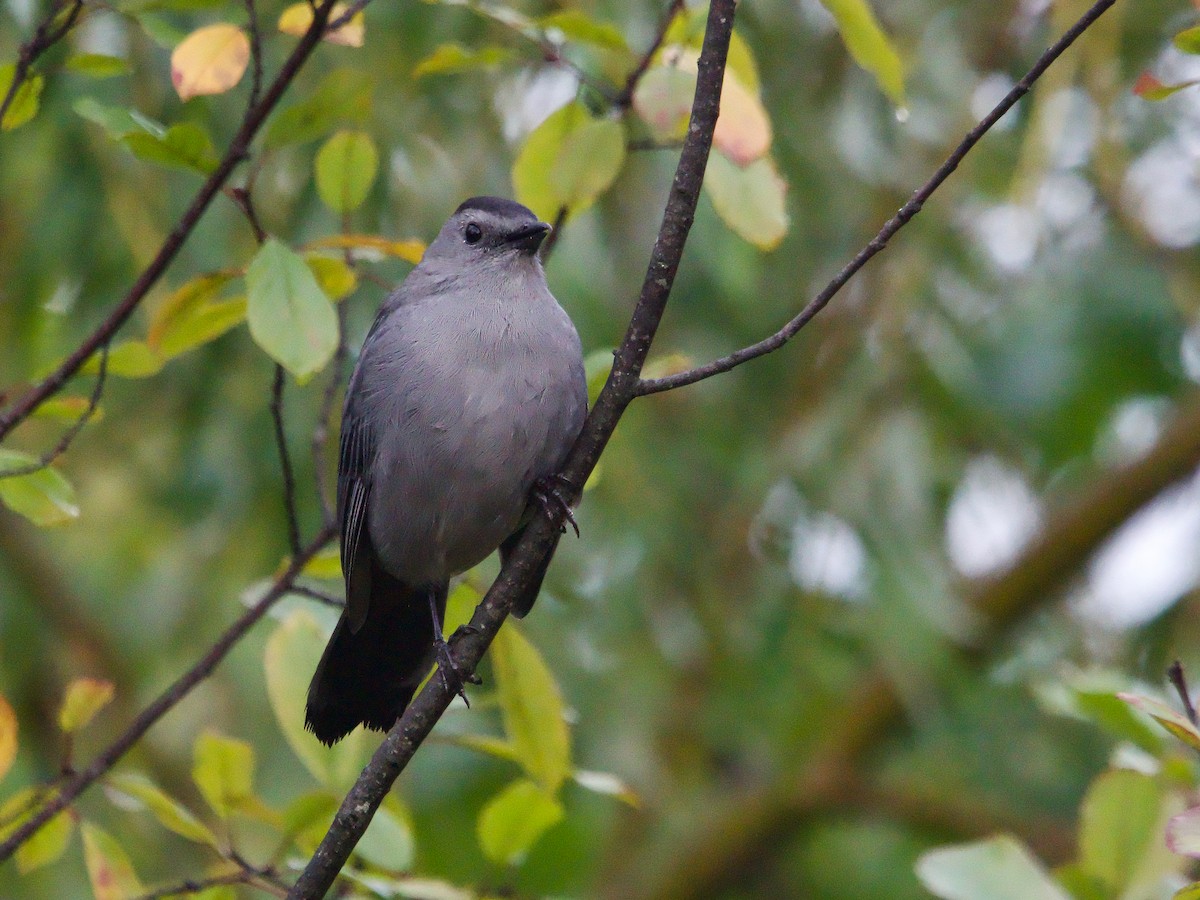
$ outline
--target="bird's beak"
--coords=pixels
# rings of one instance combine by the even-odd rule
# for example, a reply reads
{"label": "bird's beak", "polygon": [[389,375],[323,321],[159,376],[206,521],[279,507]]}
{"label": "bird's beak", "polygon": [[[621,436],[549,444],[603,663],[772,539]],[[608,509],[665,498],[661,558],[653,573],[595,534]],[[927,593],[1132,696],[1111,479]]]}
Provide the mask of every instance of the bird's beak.
{"label": "bird's beak", "polygon": [[520,249],[524,252],[530,254],[536,253],[542,242],[552,229],[550,225],[544,222],[538,222],[509,233],[505,238],[505,243]]}

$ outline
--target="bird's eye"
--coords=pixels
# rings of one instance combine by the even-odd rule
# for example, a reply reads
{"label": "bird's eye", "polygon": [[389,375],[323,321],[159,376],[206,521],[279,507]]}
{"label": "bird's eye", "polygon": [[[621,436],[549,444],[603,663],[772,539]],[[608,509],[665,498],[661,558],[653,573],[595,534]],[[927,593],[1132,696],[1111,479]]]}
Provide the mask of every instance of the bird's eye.
{"label": "bird's eye", "polygon": [[477,224],[472,222],[467,224],[464,230],[464,237],[467,243],[472,244],[478,243],[481,239],[483,235],[482,229]]}

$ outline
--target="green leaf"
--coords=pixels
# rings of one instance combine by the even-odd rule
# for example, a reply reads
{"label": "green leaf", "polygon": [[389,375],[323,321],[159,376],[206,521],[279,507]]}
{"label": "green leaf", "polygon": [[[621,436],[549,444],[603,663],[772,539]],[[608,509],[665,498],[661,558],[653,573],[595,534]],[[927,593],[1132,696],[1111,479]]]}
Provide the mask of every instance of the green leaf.
{"label": "green leaf", "polygon": [[70,57],[66,63],[66,68],[70,71],[97,79],[102,79],[124,74],[130,71],[129,61],[122,57],[91,53],[81,53]]}
{"label": "green leaf", "polygon": [[69,684],[58,716],[60,729],[66,733],[73,733],[85,727],[96,714],[112,700],[115,690],[113,683],[108,681],[89,678],[80,678],[74,680]]}
{"label": "green leaf", "polygon": [[[0,123],[0,131],[10,131],[31,120],[37,114],[44,82],[43,75],[28,73],[17,89]],[[15,64],[0,65],[0,98],[6,96],[15,75]]]}
{"label": "green leaf", "polygon": [[508,762],[521,763],[520,754],[514,745],[505,739],[489,735],[465,734],[452,734],[441,736],[444,742],[470,750]]}
{"label": "green leaf", "polygon": [[53,862],[60,858],[68,847],[74,828],[74,819],[70,810],[63,810],[49,820],[24,843],[16,850],[15,859],[18,871],[22,874],[26,874]]}
{"label": "green leaf", "polygon": [[442,43],[433,52],[417,63],[412,72],[414,79],[435,74],[454,74],[483,69],[492,69],[516,57],[515,52],[509,48],[496,45],[488,45],[475,50],[456,43]]}
{"label": "green leaf", "polygon": [[322,790],[303,794],[293,800],[284,811],[281,826],[284,841],[296,841],[303,852],[311,853],[317,847],[328,829],[339,806],[340,797],[329,791]]}
{"label": "green leaf", "polygon": [[0,448],[0,502],[39,526],[45,527],[63,524],[77,518],[80,512],[73,487],[59,471],[52,467],[44,467],[29,474],[2,478],[4,472],[19,469],[38,462],[36,458],[24,453]]}
{"label": "green leaf", "polygon": [[1195,882],[1177,891],[1173,896],[1171,900],[1200,900],[1200,882]]}
{"label": "green leaf", "polygon": [[126,854],[116,840],[98,826],[85,821],[81,827],[83,841],[85,861],[95,900],[124,900],[142,894],[144,890]]}
{"label": "green leaf", "polygon": [[568,40],[592,45],[603,49],[628,51],[629,47],[622,33],[610,23],[596,21],[579,10],[564,10],[539,18],[536,23],[545,31],[557,30]]}
{"label": "green leaf", "polygon": [[374,144],[369,135],[364,132],[343,130],[336,133],[324,144],[316,156],[315,167],[317,190],[323,202],[335,213],[343,214],[353,211],[365,200],[377,174],[378,154]]}
{"label": "green leaf", "polygon": [[74,101],[72,108],[79,116],[100,126],[114,139],[118,140],[129,134],[143,129],[143,123],[127,108],[101,104],[92,97],[81,97]]}
{"label": "green leaf", "polygon": [[308,98],[284,110],[273,117],[265,135],[265,143],[268,149],[276,149],[287,144],[308,142],[320,137],[339,124],[358,124],[367,120],[371,113],[371,85],[362,72],[348,69],[341,69],[332,71]]}
{"label": "green leaf", "polygon": [[1135,876],[1149,845],[1160,838],[1159,822],[1162,814],[1162,791],[1153,777],[1129,770],[1115,770],[1104,773],[1093,782],[1084,799],[1080,814],[1079,839],[1080,860],[1085,870],[1104,882],[1118,896]]}
{"label": "green leaf", "polygon": [[554,795],[528,779],[520,779],[507,787],[486,804],[480,814],[477,825],[478,839],[486,857],[493,862],[515,866],[523,861],[532,847],[545,831],[561,820],[564,815],[563,807]]}
{"label": "green leaf", "polygon": [[915,868],[917,876],[926,889],[943,900],[1071,900],[1024,845],[1011,836],[1002,835],[977,842],[936,849],[922,854],[917,861]]}
{"label": "green leaf", "polygon": [[1200,807],[1194,807],[1170,818],[1166,830],[1166,843],[1172,852],[1200,859]]}
{"label": "green leaf", "polygon": [[896,106],[903,106],[905,101],[902,62],[891,42],[880,26],[866,0],[820,0],[836,21],[839,32],[850,54],[859,65],[873,75],[882,90]]}
{"label": "green leaf", "polygon": [[14,711],[5,697],[0,693],[0,780],[3,780],[15,761],[18,745],[18,721]]}
{"label": "green leaf", "polygon": [[247,316],[252,337],[273,359],[285,367],[300,383],[304,383],[327,364],[335,352],[338,340],[338,320],[332,304],[301,257],[276,239],[272,238],[264,243],[247,269],[248,305]]}
{"label": "green leaf", "polygon": [[254,751],[249,743],[207,731],[197,738],[193,748],[193,779],[211,809],[223,818],[227,818],[234,812],[245,808],[254,801],[253,774],[255,764]]}
{"label": "green leaf", "polygon": [[136,131],[125,135],[121,139],[136,157],[145,161],[173,168],[185,169],[207,174],[216,168],[219,161],[210,137],[202,127],[193,123],[182,123],[171,126],[161,137],[142,131]]}
{"label": "green leaf", "polygon": [[589,205],[612,184],[624,164],[626,140],[624,125],[615,119],[594,119],[573,130],[565,139],[555,159],[549,174],[551,184],[558,195],[561,205],[577,211]]}
{"label": "green leaf", "polygon": [[411,827],[404,815],[391,811],[386,804],[377,810],[362,838],[355,849],[356,853],[372,865],[384,870],[394,872],[405,871],[412,867],[415,851],[415,844]]}
{"label": "green leaf", "polygon": [[1172,42],[1176,48],[1185,53],[1195,55],[1200,53],[1200,26],[1194,26],[1177,33],[1174,37]]}
{"label": "green leaf", "polygon": [[130,798],[149,811],[162,826],[188,840],[208,845],[219,850],[223,849],[215,834],[185,806],[143,776],[132,774],[111,775],[108,780],[109,790]]}
{"label": "green leaf", "polygon": [[509,623],[497,636],[491,648],[491,657],[495,673],[505,730],[528,774],[550,793],[555,793],[571,772],[570,737],[558,685],[536,649],[513,624]]}
{"label": "green leaf", "polygon": [[[187,35],[186,31],[179,27],[174,20],[162,15],[150,13],[140,13],[136,17],[138,23],[149,38],[161,48],[169,51],[182,42]],[[152,4],[142,4],[147,7]]]}
{"label": "green leaf", "polygon": [[[143,341],[129,340],[116,345],[109,351],[106,367],[107,374],[132,379],[151,377],[159,373],[166,361]],[[81,373],[89,375],[98,374],[99,369],[100,353],[95,353],[81,368]]]}
{"label": "green leaf", "polygon": [[342,259],[309,253],[304,255],[304,259],[326,296],[336,304],[351,294],[358,287],[358,278],[353,268]]}
{"label": "green leaf", "polygon": [[543,218],[552,221],[564,206],[573,214],[587,207],[615,178],[625,159],[624,127],[614,120],[594,120],[583,103],[569,103],[553,113],[528,136],[514,164],[512,176],[517,199]]}
{"label": "green leaf", "polygon": [[160,351],[165,358],[170,359],[210,342],[223,335],[245,320],[248,303],[246,297],[237,297],[198,305],[176,320],[161,335]]}
{"label": "green leaf", "polygon": [[267,641],[264,657],[268,696],[282,733],[295,754],[321,784],[340,793],[352,783],[362,767],[368,742],[367,735],[360,727],[332,748],[325,747],[303,727],[308,686],[328,637],[308,611],[297,610],[285,619]]}
{"label": "green leaf", "polygon": [[1200,731],[1184,715],[1160,700],[1136,694],[1123,692],[1116,694],[1120,699],[1149,716],[1175,737],[1196,750],[1200,750]]}
{"label": "green leaf", "polygon": [[786,208],[787,183],[778,172],[771,157],[765,155],[742,169],[717,152],[709,157],[704,186],[719,216],[735,234],[763,250],[771,250],[779,245],[791,223]]}
{"label": "green leaf", "polygon": [[[60,394],[47,400],[38,406],[32,415],[38,418],[62,422],[72,423],[76,422],[90,405],[89,398],[84,396]],[[93,410],[91,421],[95,422],[103,418],[103,409],[98,406]]]}
{"label": "green leaf", "polygon": [[343,577],[340,560],[340,548],[335,544],[331,544],[313,556],[302,569],[301,574],[307,577],[323,580],[342,581]]}

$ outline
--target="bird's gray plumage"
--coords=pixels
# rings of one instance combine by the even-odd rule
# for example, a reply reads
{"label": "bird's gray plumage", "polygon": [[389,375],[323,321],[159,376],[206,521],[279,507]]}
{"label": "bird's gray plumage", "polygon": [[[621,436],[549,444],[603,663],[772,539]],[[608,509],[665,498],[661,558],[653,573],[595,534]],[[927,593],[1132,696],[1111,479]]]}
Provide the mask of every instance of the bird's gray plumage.
{"label": "bird's gray plumage", "polygon": [[401,712],[432,663],[434,626],[430,603],[443,613],[447,582],[520,534],[534,482],[555,475],[579,432],[586,412],[586,387],[579,338],[569,318],[550,293],[536,251],[548,228],[521,204],[487,196],[466,201],[445,224],[418,266],[384,303],[368,335],[348,388],[343,417],[337,494],[348,604],[310,686],[307,724],[324,742],[336,741],[360,722],[386,729]]}

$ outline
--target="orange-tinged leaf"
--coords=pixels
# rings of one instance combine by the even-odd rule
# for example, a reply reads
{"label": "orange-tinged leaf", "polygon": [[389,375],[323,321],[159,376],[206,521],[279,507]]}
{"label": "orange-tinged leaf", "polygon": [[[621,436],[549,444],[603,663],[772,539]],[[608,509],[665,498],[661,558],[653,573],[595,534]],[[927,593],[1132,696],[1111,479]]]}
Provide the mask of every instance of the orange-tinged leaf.
{"label": "orange-tinged leaf", "polygon": [[1172,735],[1194,749],[1200,750],[1200,730],[1182,714],[1167,704],[1157,699],[1131,693],[1122,692],[1117,694],[1120,699],[1150,716]]}
{"label": "orange-tinged leaf", "polygon": [[[278,28],[281,32],[299,37],[306,33],[313,21],[313,11],[308,2],[300,2],[287,7],[279,18]],[[321,38],[327,42],[350,47],[363,47],[365,38],[364,14],[360,11],[341,27],[325,33]],[[348,9],[348,4],[336,3],[332,9],[328,21],[333,22],[341,18]]]}
{"label": "orange-tinged leaf", "polygon": [[219,23],[198,29],[187,36],[173,51],[171,60],[172,82],[177,94],[185,101],[195,96],[224,93],[237,85],[245,71],[250,57],[250,44],[245,32],[229,23]]}
{"label": "orange-tinged leaf", "polygon": [[16,757],[17,746],[18,724],[14,711],[6,699],[0,694],[0,780],[4,777],[10,769]]}
{"label": "orange-tinged leaf", "polygon": [[1148,72],[1143,72],[1136,80],[1132,90],[1135,95],[1151,101],[1158,101],[1163,100],[1181,90],[1198,84],[1200,81],[1192,80],[1176,84],[1165,84]]}
{"label": "orange-tinged leaf", "polygon": [[88,678],[79,678],[70,683],[59,711],[59,726],[65,733],[72,733],[86,726],[99,710],[108,704],[113,698],[115,689],[113,683],[103,680]]}
{"label": "orange-tinged leaf", "polygon": [[713,137],[714,146],[733,162],[740,166],[745,166],[765,155],[770,148],[772,137],[771,123],[759,98],[749,90],[731,73],[727,71],[723,84],[719,115]]}
{"label": "orange-tinged leaf", "polygon": [[94,896],[98,900],[120,900],[143,893],[143,888],[125,852],[114,838],[98,826],[85,821],[81,829],[83,838],[85,861]]}

